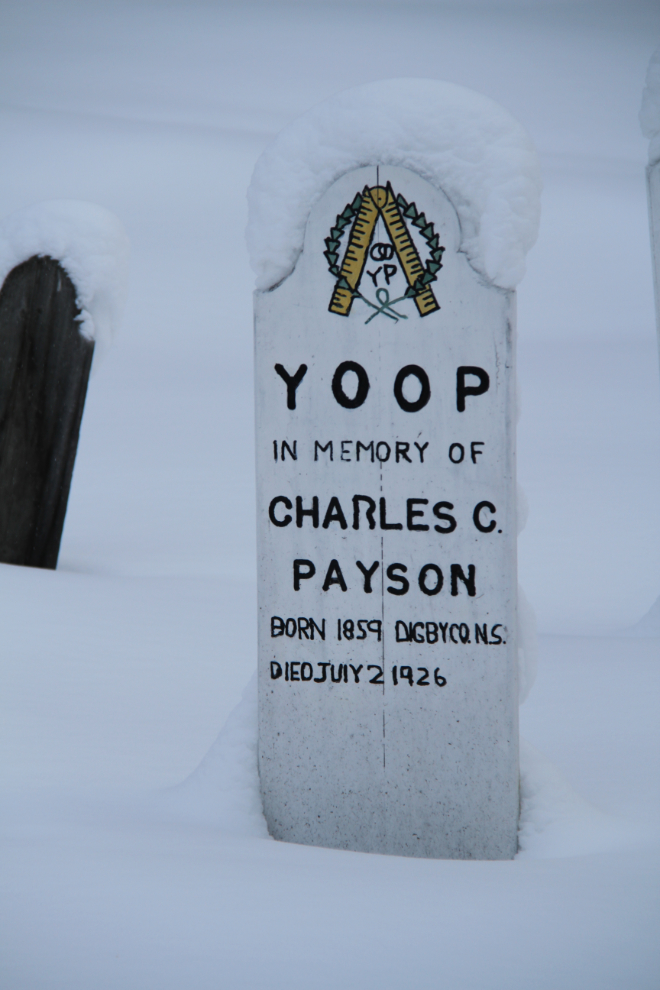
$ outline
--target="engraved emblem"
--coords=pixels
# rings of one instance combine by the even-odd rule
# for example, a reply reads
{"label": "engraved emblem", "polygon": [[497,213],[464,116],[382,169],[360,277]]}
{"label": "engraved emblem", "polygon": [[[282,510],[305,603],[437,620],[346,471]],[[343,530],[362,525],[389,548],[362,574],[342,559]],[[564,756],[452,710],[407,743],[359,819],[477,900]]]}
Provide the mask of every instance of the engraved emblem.
{"label": "engraved emblem", "polygon": [[[376,316],[383,315],[397,322],[408,317],[401,309],[412,299],[421,318],[440,308],[431,286],[442,266],[443,247],[433,225],[413,203],[408,203],[401,194],[396,196],[389,181],[386,186],[366,186],[338,216],[325,242],[325,256],[331,273],[336,279],[328,311],[341,316],[348,316],[356,297],[371,310],[364,324],[370,323]],[[361,287],[365,277],[370,279],[374,298],[370,298]],[[341,261],[342,238],[350,226],[347,242]],[[410,221],[418,236],[413,238],[406,221]],[[424,263],[415,240],[419,242],[423,254],[429,253]]]}

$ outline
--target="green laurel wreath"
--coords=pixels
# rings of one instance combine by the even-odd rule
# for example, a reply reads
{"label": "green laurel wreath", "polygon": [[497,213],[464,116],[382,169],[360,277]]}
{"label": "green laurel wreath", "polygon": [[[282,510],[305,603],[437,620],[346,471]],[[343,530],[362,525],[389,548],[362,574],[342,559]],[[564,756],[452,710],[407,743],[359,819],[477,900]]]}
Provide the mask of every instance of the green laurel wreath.
{"label": "green laurel wreath", "polygon": [[[427,220],[424,213],[418,211],[414,202],[408,203],[402,195],[398,194],[396,199],[397,204],[401,209],[405,218],[411,220],[413,225],[418,228],[429,249],[430,255],[423,272],[414,283],[405,290],[404,298],[413,298],[418,295],[431,283],[437,280],[437,273],[442,267],[442,258],[445,248],[439,244],[439,235],[435,233],[434,224]],[[361,194],[357,193],[354,199],[336,218],[335,224],[331,229],[329,237],[325,238],[326,250],[324,254],[328,263],[330,273],[338,279],[338,287],[347,289],[355,295],[360,294],[352,290],[347,280],[340,276],[339,255],[341,240],[346,228],[351,224],[361,208],[363,199]]]}

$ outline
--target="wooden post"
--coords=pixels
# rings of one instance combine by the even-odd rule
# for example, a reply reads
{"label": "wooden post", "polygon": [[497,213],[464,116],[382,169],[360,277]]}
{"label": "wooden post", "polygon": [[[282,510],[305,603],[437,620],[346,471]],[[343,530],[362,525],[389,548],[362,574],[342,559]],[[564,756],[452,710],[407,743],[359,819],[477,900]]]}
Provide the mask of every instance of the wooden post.
{"label": "wooden post", "polygon": [[0,562],[52,569],[56,568],[94,347],[94,343],[80,335],[75,287],[65,270],[52,258],[35,256],[15,267],[7,276],[0,293]]}

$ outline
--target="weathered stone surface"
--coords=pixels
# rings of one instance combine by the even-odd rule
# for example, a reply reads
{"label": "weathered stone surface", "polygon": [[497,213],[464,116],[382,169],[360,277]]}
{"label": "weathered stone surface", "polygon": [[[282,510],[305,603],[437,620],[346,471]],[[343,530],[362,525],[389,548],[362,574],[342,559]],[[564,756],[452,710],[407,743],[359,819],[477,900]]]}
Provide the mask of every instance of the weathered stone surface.
{"label": "weathered stone surface", "polygon": [[[271,834],[279,839],[346,849],[428,857],[509,858],[515,854],[518,811],[518,748],[516,668],[516,561],[514,377],[515,295],[484,282],[458,250],[459,230],[455,209],[445,196],[415,173],[401,168],[369,167],[343,175],[310,212],[303,251],[292,274],[272,291],[256,294],[256,381],[259,569],[259,766],[265,812]],[[414,299],[404,295],[421,271],[436,275]],[[347,221],[337,237],[337,216]]]}

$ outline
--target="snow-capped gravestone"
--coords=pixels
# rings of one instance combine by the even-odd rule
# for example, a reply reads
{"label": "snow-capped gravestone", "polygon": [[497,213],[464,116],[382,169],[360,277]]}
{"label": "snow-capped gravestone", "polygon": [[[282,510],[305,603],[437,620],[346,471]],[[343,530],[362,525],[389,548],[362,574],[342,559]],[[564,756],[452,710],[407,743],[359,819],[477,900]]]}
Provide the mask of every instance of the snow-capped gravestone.
{"label": "snow-capped gravestone", "polygon": [[[448,181],[444,188],[432,146],[425,161],[396,164],[403,150],[398,133],[384,135],[380,160],[356,169],[331,160],[315,197],[310,184],[301,200],[308,205],[302,250],[284,279],[265,264],[277,236],[290,247],[295,233],[272,226],[259,266],[259,208],[286,158],[286,137],[257,168],[252,189],[251,249],[266,286],[255,298],[259,577],[259,768],[265,816],[272,836],[283,840],[356,850],[429,857],[511,858],[517,849],[518,789],[515,454],[515,298],[510,286],[488,277],[479,243],[480,207],[465,196],[481,197],[489,176],[460,184],[461,147],[446,150],[447,133],[438,137]],[[476,108],[487,118],[495,105],[456,87],[402,81],[352,91],[355,121],[336,106],[311,112],[322,148],[334,125],[345,149],[351,125],[356,135],[355,162],[366,160],[356,119],[378,106],[417,107],[419,133],[433,146],[433,114],[423,113],[430,96],[448,116]],[[471,219],[472,259],[464,240]],[[471,139],[482,152],[483,134]],[[304,169],[289,170],[304,183]]]}
{"label": "snow-capped gravestone", "polygon": [[649,159],[646,171],[650,229],[656,308],[656,320],[660,344],[660,48],[651,58],[648,68],[640,115],[643,133],[649,140]]}
{"label": "snow-capped gravestone", "polygon": [[122,279],[126,251],[125,236],[117,220],[105,211],[90,204],[63,201],[40,204],[9,216],[0,225],[0,500],[0,562],[48,568],[56,568],[96,336],[112,318],[118,279]]}

